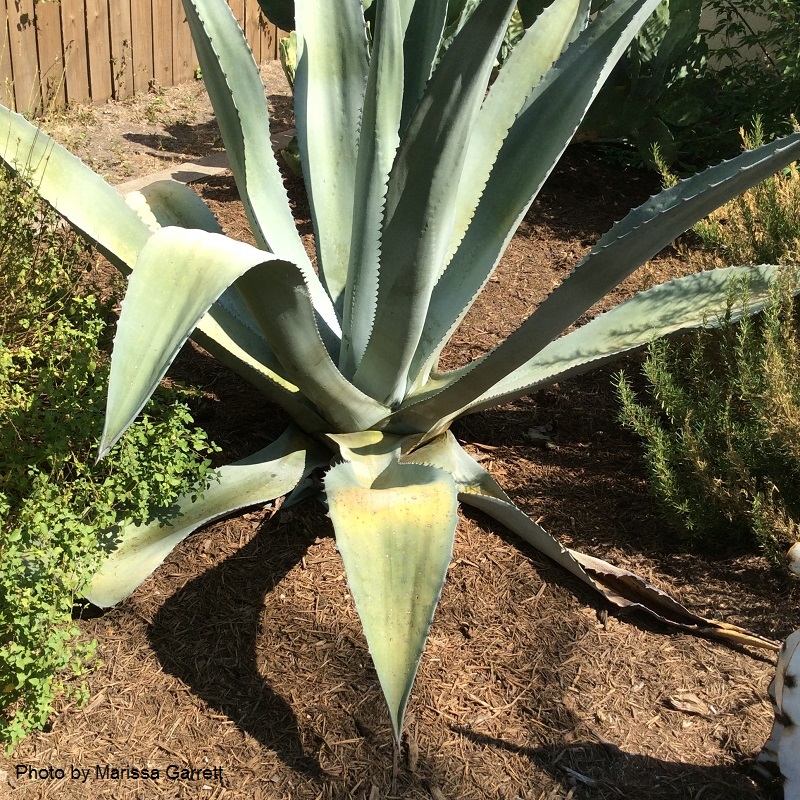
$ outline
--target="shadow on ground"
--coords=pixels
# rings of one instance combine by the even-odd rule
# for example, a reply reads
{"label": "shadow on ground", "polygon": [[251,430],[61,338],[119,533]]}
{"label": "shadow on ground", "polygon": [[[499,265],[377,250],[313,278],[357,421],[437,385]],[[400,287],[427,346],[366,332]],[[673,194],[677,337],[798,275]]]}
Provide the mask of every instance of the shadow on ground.
{"label": "shadow on ground", "polygon": [[534,766],[547,772],[574,793],[569,795],[577,800],[644,800],[727,800],[732,796],[757,800],[778,800],[783,795],[779,786],[771,785],[761,790],[745,773],[744,767],[702,765],[672,762],[626,752],[614,745],[585,741],[541,747],[526,747],[495,737],[485,735],[454,724],[450,729],[478,745],[527,757]]}
{"label": "shadow on ground", "polygon": [[294,712],[284,698],[274,691],[257,668],[255,649],[265,597],[303,557],[314,538],[312,533],[297,531],[296,526],[289,535],[285,528],[262,530],[246,545],[218,565],[199,575],[170,597],[158,611],[148,631],[148,638],[165,671],[181,680],[200,698],[233,721],[239,728],[273,751],[292,769],[314,780],[322,778],[316,759],[307,755]]}

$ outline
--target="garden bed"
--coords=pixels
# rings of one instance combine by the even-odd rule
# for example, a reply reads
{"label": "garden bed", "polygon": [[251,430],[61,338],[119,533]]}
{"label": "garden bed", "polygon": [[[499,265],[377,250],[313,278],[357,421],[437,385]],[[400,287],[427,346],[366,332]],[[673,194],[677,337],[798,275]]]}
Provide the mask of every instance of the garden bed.
{"label": "garden bed", "polygon": [[[97,638],[102,665],[89,676],[89,704],[59,708],[49,731],[29,737],[1,765],[15,798],[370,798],[463,798],[737,800],[770,796],[753,782],[749,766],[768,735],[773,718],[766,691],[774,666],[770,652],[746,652],[670,630],[636,614],[613,613],[585,587],[480,513],[462,510],[453,560],[409,706],[405,746],[392,795],[392,732],[323,506],[308,503],[285,511],[276,504],[210,526],[187,539],[153,577],[117,608],[81,624],[87,638]],[[648,493],[638,442],[619,425],[610,375],[621,366],[636,374],[636,360],[628,359],[504,407],[458,421],[452,430],[525,511],[568,546],[634,570],[703,615],[721,618],[777,640],[800,624],[800,589],[752,554],[686,555],[659,517]],[[498,271],[445,355],[447,366],[463,365],[499,341],[568,273],[599,235],[658,188],[656,176],[603,162],[589,147],[573,147],[566,156],[519,229]],[[189,84],[131,101],[73,113],[47,123],[49,129],[116,183],[220,149],[218,138],[201,84]],[[194,416],[222,448],[220,464],[249,454],[280,434],[287,419],[194,345],[181,355],[171,374],[205,389]],[[247,240],[247,228],[231,177],[225,174],[194,184],[230,235]],[[648,286],[687,272],[676,252],[668,249],[619,287],[588,318]],[[289,126],[290,98],[277,63],[264,70],[280,130]],[[287,181],[306,244],[313,245],[298,180]],[[64,777],[34,779],[30,771],[17,777],[16,767],[65,769]],[[159,779],[134,777],[131,769],[160,769]],[[88,771],[87,784],[72,776],[71,767]]]}

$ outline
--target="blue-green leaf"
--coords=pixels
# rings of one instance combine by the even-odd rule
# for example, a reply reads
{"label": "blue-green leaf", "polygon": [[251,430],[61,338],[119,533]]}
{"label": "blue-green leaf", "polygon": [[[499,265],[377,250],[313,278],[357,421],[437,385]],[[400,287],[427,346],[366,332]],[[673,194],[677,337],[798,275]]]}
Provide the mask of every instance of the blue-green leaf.
{"label": "blue-green leaf", "polygon": [[363,391],[391,406],[405,397],[408,370],[424,324],[432,290],[446,252],[455,217],[455,199],[471,127],[480,109],[493,62],[514,4],[511,0],[485,0],[470,18],[454,42],[443,55],[412,118],[400,146],[389,181],[379,267],[378,313],[361,363],[353,380]]}
{"label": "blue-green leaf", "polygon": [[172,508],[163,510],[164,515],[171,518],[165,524],[157,519],[143,525],[128,525],[120,532],[118,546],[104,558],[84,592],[85,597],[99,607],[110,607],[131,594],[164,560],[175,547],[192,532],[214,520],[228,515],[238,510],[270,501],[292,490],[312,470],[327,463],[329,455],[320,445],[292,427],[272,444],[247,458],[219,469],[216,478],[199,497],[185,496],[179,499]]}
{"label": "blue-green leaf", "polygon": [[172,180],[156,181],[126,195],[124,200],[140,217],[152,232],[161,227],[172,226],[200,229],[215,233],[223,233],[222,228],[212,211],[190,187],[180,182]]}
{"label": "blue-green leaf", "polygon": [[96,243],[103,253],[125,274],[129,272],[151,232],[147,226],[125,202],[121,195],[90,168],[19,114],[0,106],[0,158],[37,190],[39,194],[89,240]]}
{"label": "blue-green leaf", "polygon": [[259,245],[284,258],[300,264],[308,261],[294,221],[271,144],[267,100],[259,71],[245,37],[225,0],[182,0],[206,85],[225,144],[227,154],[251,228]]}
{"label": "blue-green leaf", "polygon": [[359,127],[367,76],[367,41],[361,2],[318,2],[311,0],[298,0],[295,4],[298,60],[294,83],[296,124],[303,170],[314,225],[320,273],[337,310],[341,311],[350,255]]}
{"label": "blue-green leaf", "polygon": [[386,466],[384,441],[374,444],[381,452],[372,463],[368,450],[360,456],[348,453],[353,460],[335,466],[326,477],[325,486],[338,547],[343,559],[348,582],[388,706],[395,736],[400,741],[405,709],[452,555],[453,540],[457,521],[456,489],[452,477],[443,470],[425,466],[400,464],[394,459]]}
{"label": "blue-green leaf", "polygon": [[412,374],[414,385],[420,386],[438,354],[488,279],[528,208],[569,143],[588,107],[643,22],[660,0],[616,0],[583,31],[529,95],[501,147],[468,229],[435,289],[431,303],[437,312],[430,315],[414,363],[417,374]]}
{"label": "blue-green leaf", "polygon": [[[800,156],[800,133],[768,144],[709,169],[658,194],[630,213],[599,240],[593,249],[522,325],[502,343],[483,358],[444,379],[449,387],[431,401],[436,404],[436,417],[449,416],[490,390],[492,386],[530,360],[621,281],[699,219]],[[663,312],[668,315],[671,309],[667,306]]]}
{"label": "blue-green leaf", "polygon": [[440,46],[448,9],[448,0],[422,0],[413,4],[409,14],[405,31],[404,54],[404,70],[401,130],[405,130],[424,92],[431,75]]}
{"label": "blue-green leaf", "polygon": [[106,424],[101,444],[101,456],[110,448],[142,408],[195,326],[213,304],[236,280],[248,276],[239,283],[242,298],[283,369],[286,378],[306,396],[319,407],[321,415],[326,416],[333,427],[343,430],[366,428],[386,413],[386,408],[369,399],[347,382],[333,363],[314,323],[314,310],[301,268],[256,248],[204,231],[170,227],[154,232],[139,256],[125,297],[112,356]]}
{"label": "blue-green leaf", "polygon": [[352,244],[343,311],[343,334],[340,366],[345,375],[352,375],[361,360],[375,318],[378,288],[378,269],[380,254],[380,234],[389,175],[399,143],[399,131],[403,92],[403,34],[399,0],[384,0],[378,6],[359,140],[355,187]]}

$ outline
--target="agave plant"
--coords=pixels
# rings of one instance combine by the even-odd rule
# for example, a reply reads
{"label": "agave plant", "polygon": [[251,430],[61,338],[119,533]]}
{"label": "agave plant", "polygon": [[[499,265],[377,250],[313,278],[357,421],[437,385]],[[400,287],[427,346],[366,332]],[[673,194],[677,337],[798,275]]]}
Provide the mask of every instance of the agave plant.
{"label": "agave plant", "polygon": [[4,108],[0,117],[2,156],[130,278],[114,344],[101,456],[109,451],[146,402],[189,336],[288,412],[295,423],[277,442],[223,469],[202,498],[184,498],[172,523],[128,527],[85,591],[101,607],[118,603],[147,578],[182,539],[206,522],[294,491],[293,500],[314,491],[308,475],[325,468],[324,491],[345,571],[398,739],[407,701],[451,557],[459,500],[484,510],[618,605],[641,605],[675,624],[763,644],[734,627],[697,617],[631,573],[565,548],[517,508],[448,430],[453,420],[525,395],[644,345],[654,336],[697,326],[725,310],[727,282],[734,271],[748,273],[752,311],[764,306],[775,267],[765,266],[703,272],[646,291],[566,335],[561,335],[598,300],[695,221],[800,155],[800,134],[743,154],[656,195],[615,225],[520,327],[500,345],[460,370],[438,372],[439,355],[496,266],[508,242],[615,63],[660,0],[616,0],[590,21],[589,0],[554,0],[527,30],[488,90],[494,62],[515,4],[512,0],[476,0],[446,38],[447,0],[375,0],[375,24],[366,28],[362,0],[297,0],[296,125],[315,234],[317,269],[301,243],[269,141],[267,102],[256,64],[225,0],[184,0],[185,12],[257,248],[225,237],[213,215],[188,187],[160,182],[126,198],[21,117]]}

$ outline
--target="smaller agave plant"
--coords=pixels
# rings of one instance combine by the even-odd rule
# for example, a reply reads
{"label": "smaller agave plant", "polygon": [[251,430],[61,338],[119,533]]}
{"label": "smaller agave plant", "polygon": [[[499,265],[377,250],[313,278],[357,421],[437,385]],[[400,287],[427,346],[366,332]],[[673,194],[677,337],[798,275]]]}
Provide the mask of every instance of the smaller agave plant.
{"label": "smaller agave plant", "polygon": [[225,237],[213,215],[191,190],[176,183],[157,183],[126,198],[20,116],[0,109],[0,155],[129,278],[113,349],[102,457],[141,410],[189,336],[288,412],[295,423],[276,442],[225,468],[201,498],[184,497],[172,522],[125,528],[85,592],[98,606],[111,606],[129,595],[190,532],[214,519],[294,491],[293,502],[314,491],[308,475],[324,468],[324,493],[351,591],[399,740],[408,698],[452,555],[459,500],[483,510],[618,605],[638,605],[677,625],[762,645],[766,642],[732,626],[698,617],[631,573],[563,546],[516,507],[488,473],[461,448],[448,428],[458,418],[526,395],[645,345],[652,337],[701,325],[725,310],[729,277],[744,272],[751,288],[751,312],[764,307],[776,267],[766,265],[703,272],[650,289],[565,335],[561,335],[597,301],[698,219],[800,156],[800,134],[777,141],[716,166],[653,197],[614,226],[512,335],[485,355],[455,371],[439,372],[439,355],[497,265],[507,244],[613,67],[660,0],[615,0],[591,19],[588,0],[555,0],[537,16],[489,86],[515,0],[470,0],[448,4],[447,0],[295,0],[298,63],[294,83],[299,147],[315,233],[316,266],[301,243],[270,143],[267,100],[253,56],[226,0],[183,0],[200,63],[257,248]]}

